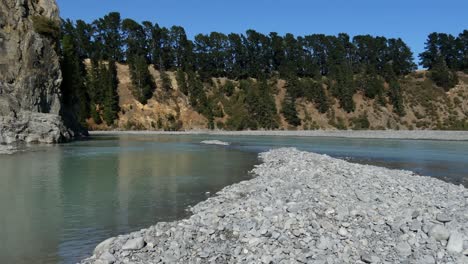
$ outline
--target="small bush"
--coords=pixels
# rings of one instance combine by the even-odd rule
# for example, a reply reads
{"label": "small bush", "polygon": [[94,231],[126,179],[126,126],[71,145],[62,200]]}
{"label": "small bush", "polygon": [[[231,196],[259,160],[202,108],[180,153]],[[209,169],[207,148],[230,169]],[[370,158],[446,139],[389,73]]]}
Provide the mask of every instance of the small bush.
{"label": "small bush", "polygon": [[367,117],[367,115],[368,114],[364,113],[363,114],[356,118],[352,119],[353,127],[353,129],[358,130],[362,130],[371,128],[370,127],[370,123]]}
{"label": "small bush", "polygon": [[235,90],[235,86],[233,82],[228,80],[225,84],[223,88],[224,93],[227,97],[231,97],[233,94]]}
{"label": "small bush", "polygon": [[38,33],[47,37],[53,40],[58,40],[60,35],[60,25],[58,21],[51,19],[48,18],[44,16],[33,16],[32,18],[34,30]]}
{"label": "small bush", "polygon": [[169,76],[166,72],[162,71],[161,71],[160,75],[162,83],[162,87],[164,91],[168,91],[172,90],[172,85],[171,80]]}

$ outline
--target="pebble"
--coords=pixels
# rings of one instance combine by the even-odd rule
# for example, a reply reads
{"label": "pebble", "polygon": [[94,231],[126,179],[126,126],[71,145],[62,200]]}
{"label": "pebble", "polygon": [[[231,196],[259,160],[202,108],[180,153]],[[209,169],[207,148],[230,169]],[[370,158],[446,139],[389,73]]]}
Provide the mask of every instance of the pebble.
{"label": "pebble", "polygon": [[436,220],[443,223],[451,222],[449,221],[453,220],[448,216],[445,214],[440,214],[442,213],[438,214],[437,213]]}
{"label": "pebble", "polygon": [[145,242],[143,238],[142,237],[138,237],[138,238],[131,239],[126,242],[122,247],[122,250],[137,250],[141,249],[145,246]]}
{"label": "pebble", "polygon": [[341,236],[347,236],[348,234],[348,232],[346,228],[341,228],[338,230],[338,234]]}
{"label": "pebble", "polygon": [[430,231],[429,230],[429,235],[435,239],[437,241],[442,241],[447,240],[450,236],[450,231],[445,228],[444,226],[440,225],[434,225]]}
{"label": "pebble", "polygon": [[412,254],[412,250],[410,245],[406,242],[401,242],[396,245],[396,249],[399,255],[399,256],[406,257],[411,255]]}
{"label": "pebble", "polygon": [[447,245],[447,251],[454,253],[460,253],[463,251],[464,239],[463,235],[457,232],[455,232],[451,234]]}
{"label": "pebble", "polygon": [[104,252],[99,258],[101,260],[107,263],[111,264],[113,263],[117,260],[114,255],[113,255],[108,252]]}

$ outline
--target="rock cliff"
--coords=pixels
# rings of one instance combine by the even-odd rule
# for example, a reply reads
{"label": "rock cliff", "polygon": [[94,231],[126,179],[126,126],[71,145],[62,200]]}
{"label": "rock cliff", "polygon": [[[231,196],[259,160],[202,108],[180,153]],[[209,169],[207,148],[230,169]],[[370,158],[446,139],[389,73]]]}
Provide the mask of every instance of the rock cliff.
{"label": "rock cliff", "polygon": [[[0,144],[7,144],[19,142],[30,142],[53,143],[62,142],[70,139],[77,134],[65,125],[62,116],[66,111],[62,105],[60,88],[62,80],[58,53],[59,13],[55,0],[0,0]],[[67,125],[74,122],[66,119]]]}

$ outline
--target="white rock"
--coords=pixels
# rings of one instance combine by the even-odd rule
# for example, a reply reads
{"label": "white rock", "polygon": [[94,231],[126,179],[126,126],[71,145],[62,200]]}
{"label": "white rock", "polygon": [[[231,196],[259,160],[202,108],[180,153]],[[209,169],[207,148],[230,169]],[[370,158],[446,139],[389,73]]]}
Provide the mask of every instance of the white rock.
{"label": "white rock", "polygon": [[396,245],[396,250],[399,255],[403,257],[406,257],[412,254],[412,249],[410,245],[406,242],[401,242]]}
{"label": "white rock", "polygon": [[138,237],[138,238],[131,239],[126,242],[122,247],[123,250],[137,250],[141,249],[145,246],[145,242],[143,238],[142,237]]}
{"label": "white rock", "polygon": [[447,246],[447,251],[455,253],[461,253],[463,250],[463,246],[464,240],[463,235],[457,232],[453,232],[450,236]]}
{"label": "white rock", "polygon": [[115,240],[115,238],[113,237],[105,240],[96,246],[95,251],[94,249],[94,254],[96,255],[100,255],[104,253],[110,246]]}
{"label": "white rock", "polygon": [[203,144],[214,145],[219,145],[226,146],[231,145],[227,142],[226,142],[218,140],[206,140],[199,142]]}
{"label": "white rock", "polygon": [[434,225],[429,232],[429,235],[435,239],[437,241],[441,241],[446,240],[450,237],[450,233],[444,226],[440,225]]}
{"label": "white rock", "polygon": [[346,228],[341,228],[338,230],[338,234],[342,236],[347,236],[348,234],[348,232]]}

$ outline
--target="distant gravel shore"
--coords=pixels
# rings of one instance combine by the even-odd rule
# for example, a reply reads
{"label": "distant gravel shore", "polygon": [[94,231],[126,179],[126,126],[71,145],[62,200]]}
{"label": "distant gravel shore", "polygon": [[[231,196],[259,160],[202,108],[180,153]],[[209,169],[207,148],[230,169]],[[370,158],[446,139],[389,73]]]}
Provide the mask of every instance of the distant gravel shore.
{"label": "distant gravel shore", "polygon": [[81,263],[293,263],[315,263],[322,264],[365,263],[468,264],[468,189],[428,177],[418,176],[411,172],[351,163],[324,155],[304,152],[291,148],[282,148],[259,154],[263,162],[253,170],[255,178],[225,188],[209,199],[191,208],[193,215],[188,219],[167,223],[160,223],[137,232],[108,239],[97,246],[92,257]]}
{"label": "distant gravel shore", "polygon": [[201,130],[193,130],[189,131],[179,131],[175,132],[163,131],[93,131],[89,133],[92,135],[127,134],[146,135],[196,135],[200,134],[213,135],[246,136],[287,136],[310,137],[333,137],[356,138],[397,139],[415,139],[438,140],[445,140],[468,141],[468,131],[445,131],[423,130],[401,131],[403,130],[389,130],[377,131],[373,130],[357,131],[324,131],[320,130],[304,131],[223,131]]}

